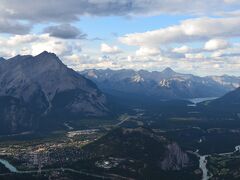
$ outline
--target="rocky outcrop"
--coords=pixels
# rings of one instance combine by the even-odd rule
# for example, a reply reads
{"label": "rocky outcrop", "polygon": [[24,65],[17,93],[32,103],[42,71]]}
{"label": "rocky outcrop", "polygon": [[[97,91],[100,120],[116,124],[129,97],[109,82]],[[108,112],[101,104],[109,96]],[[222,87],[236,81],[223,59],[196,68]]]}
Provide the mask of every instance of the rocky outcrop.
{"label": "rocky outcrop", "polygon": [[181,150],[181,148],[176,143],[172,143],[167,145],[167,148],[163,161],[161,161],[161,169],[164,170],[181,170],[183,168],[188,166],[189,162],[189,158],[187,154]]}

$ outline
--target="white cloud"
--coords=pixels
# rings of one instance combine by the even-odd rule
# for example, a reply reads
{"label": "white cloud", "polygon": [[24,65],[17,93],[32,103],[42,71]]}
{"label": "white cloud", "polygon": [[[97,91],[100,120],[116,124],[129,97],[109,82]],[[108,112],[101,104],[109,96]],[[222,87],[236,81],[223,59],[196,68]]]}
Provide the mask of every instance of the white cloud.
{"label": "white cloud", "polygon": [[39,35],[31,34],[33,35],[28,34],[30,35],[15,35],[9,38],[5,38],[5,37],[0,38],[0,45],[4,47],[0,53],[0,56],[7,57],[18,54],[29,54],[36,55],[42,52],[43,51],[47,51],[55,53],[59,56],[63,56],[72,54],[74,50],[76,52],[81,52],[81,48],[79,48],[79,46],[78,42],[74,41],[69,41],[56,38],[48,36],[50,35],[48,34],[43,34]]}
{"label": "white cloud", "polygon": [[183,53],[183,54],[187,53],[191,51],[191,48],[187,46],[180,46],[182,47],[177,47],[172,50],[172,52],[179,53]]}
{"label": "white cloud", "polygon": [[136,51],[136,55],[139,56],[145,57],[148,56],[156,56],[160,54],[161,52],[159,48],[145,47],[141,47],[140,49]]}
{"label": "white cloud", "polygon": [[71,23],[78,20],[82,16],[133,16],[148,16],[165,14],[204,15],[211,15],[226,11],[240,10],[239,9],[240,4],[238,0],[162,0],[92,0],[50,0],[52,1],[46,0],[37,1],[29,0],[1,0],[0,11],[0,32],[16,34],[21,34],[28,33],[35,24],[50,22],[57,23]]}
{"label": "white cloud", "polygon": [[121,52],[121,50],[116,46],[111,46],[105,43],[102,43],[101,46],[101,51],[102,53],[111,54],[116,54]]}
{"label": "white cloud", "polygon": [[162,46],[167,44],[176,43],[180,43],[193,42],[207,40],[215,38],[219,38],[240,37],[239,23],[240,25],[240,17],[222,18],[210,18],[204,17],[206,18],[199,18],[186,20],[182,21],[180,25],[171,26],[169,27],[151,31],[148,31],[143,33],[139,33],[127,34],[124,36],[119,38],[120,42],[132,46]]}
{"label": "white cloud", "polygon": [[211,56],[213,58],[218,58],[222,56],[223,54],[223,52],[221,51],[216,51],[212,53]]}
{"label": "white cloud", "polygon": [[51,39],[45,42],[37,42],[33,43],[31,48],[33,56],[34,55],[36,55],[44,51],[54,52],[60,56],[62,56],[66,54],[69,54],[69,51],[71,51],[71,48],[69,44],[65,42],[57,40],[51,40]]}
{"label": "white cloud", "polygon": [[[50,0],[33,1],[31,0],[1,0],[0,7],[0,33],[9,33],[8,35],[0,37],[0,56],[9,57],[19,54],[31,54],[35,55],[45,50],[56,53],[64,62],[77,70],[87,68],[126,68],[158,70],[164,67],[170,66],[183,72],[187,70],[197,73],[211,72],[212,67],[218,67],[218,73],[228,72],[239,72],[240,62],[240,48],[226,42],[231,38],[240,37],[240,21],[239,0],[203,0],[199,1],[193,0],[91,0]],[[84,24],[79,25],[78,21],[84,16],[119,16],[135,18],[135,16],[151,16],[160,14],[175,14],[194,15],[194,17],[201,17],[182,21],[178,24],[174,24],[168,27],[139,33],[132,33],[120,38],[120,41],[128,45],[137,47],[137,50],[130,48],[123,52],[119,49],[119,45],[100,44],[100,49],[95,49],[97,42],[84,41],[82,47],[82,41],[73,41],[74,37],[79,39],[86,37],[77,29]],[[32,34],[28,34],[36,24],[40,24],[38,28],[33,28]],[[115,39],[106,39],[106,42],[114,42]],[[39,29],[39,27],[46,27],[46,25],[51,27],[44,29]],[[45,34],[34,34],[34,32],[41,32]],[[211,18],[206,16],[218,14]],[[25,35],[9,35],[10,34],[27,34]],[[110,38],[107,34],[105,38]]]}
{"label": "white cloud", "polygon": [[208,41],[207,41],[204,46],[204,49],[208,51],[214,51],[227,48],[229,45],[229,44],[226,40],[222,39],[212,39]]}
{"label": "white cloud", "polygon": [[218,49],[218,50],[212,52],[211,57],[220,59],[222,58],[226,58],[224,59],[229,58],[227,59],[232,58],[232,59],[235,58],[240,58],[240,44],[238,43],[233,43],[232,45],[227,47],[227,48],[222,49]]}
{"label": "white cloud", "polygon": [[185,57],[188,59],[204,59],[205,58],[204,54],[200,53],[189,53],[185,54]]}
{"label": "white cloud", "polygon": [[30,43],[38,40],[41,39],[38,35],[31,34],[31,35],[29,34],[27,35],[19,35],[11,36],[5,43],[8,45],[13,46],[17,46],[17,45]]}

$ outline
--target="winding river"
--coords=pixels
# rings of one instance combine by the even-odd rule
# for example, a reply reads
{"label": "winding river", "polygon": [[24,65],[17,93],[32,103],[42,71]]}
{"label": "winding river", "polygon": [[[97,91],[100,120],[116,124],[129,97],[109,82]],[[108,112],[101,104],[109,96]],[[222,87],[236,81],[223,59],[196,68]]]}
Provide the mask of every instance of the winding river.
{"label": "winding river", "polygon": [[[211,175],[209,175],[207,167],[207,160],[206,158],[211,155],[201,155],[198,153],[198,149],[195,153],[199,158],[199,167],[202,171],[202,180],[209,180],[211,177]],[[219,153],[219,155],[224,156],[224,155],[228,155],[238,151],[240,152],[240,145],[236,146],[235,147],[235,148],[233,152],[223,153]]]}
{"label": "winding river", "polygon": [[207,159],[206,159],[208,155],[202,155],[204,156],[200,156],[199,163],[199,167],[202,171],[203,175],[202,173],[202,180],[207,180],[211,177],[208,175],[207,163]]}
{"label": "winding river", "polygon": [[4,165],[10,172],[14,173],[18,173],[19,171],[12,165],[6,160],[2,159],[0,159],[0,163]]}
{"label": "winding river", "polygon": [[[100,175],[92,173],[88,173],[80,170],[76,170],[69,168],[48,168],[50,169],[45,169],[41,170],[41,172],[59,171],[67,171],[80,174],[93,177],[95,178],[106,179],[113,179],[112,177],[108,176]],[[4,165],[11,173],[18,173],[22,174],[29,173],[38,173],[39,171],[37,170],[21,171],[17,170],[17,168],[10,164],[7,160],[3,159],[0,159],[0,163]],[[5,174],[0,174],[1,175],[5,175],[10,173],[3,173]],[[121,177],[124,178],[126,177]]]}

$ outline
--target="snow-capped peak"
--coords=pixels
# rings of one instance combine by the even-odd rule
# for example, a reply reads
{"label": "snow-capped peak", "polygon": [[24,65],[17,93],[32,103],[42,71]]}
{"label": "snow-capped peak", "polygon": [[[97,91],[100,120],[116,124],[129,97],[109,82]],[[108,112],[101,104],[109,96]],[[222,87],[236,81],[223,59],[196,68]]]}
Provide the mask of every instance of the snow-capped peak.
{"label": "snow-capped peak", "polygon": [[131,78],[132,83],[133,82],[137,82],[135,83],[144,82],[144,80],[139,74],[137,74],[135,75]]}

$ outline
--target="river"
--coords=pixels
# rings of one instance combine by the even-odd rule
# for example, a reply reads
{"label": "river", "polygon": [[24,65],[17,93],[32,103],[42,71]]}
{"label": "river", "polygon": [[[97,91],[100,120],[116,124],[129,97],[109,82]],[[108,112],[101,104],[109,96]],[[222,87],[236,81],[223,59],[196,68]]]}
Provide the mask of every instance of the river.
{"label": "river", "polygon": [[[98,175],[98,174],[83,172],[85,171],[70,169],[72,168],[51,168],[47,169],[44,169],[40,171],[42,172],[59,171],[68,171],[84,175],[89,176],[96,178],[105,179],[114,179],[110,176]],[[17,168],[10,164],[7,160],[1,159],[0,158],[0,163],[4,165],[11,173],[18,173],[22,174],[35,173],[40,172],[37,170],[21,171],[17,170]],[[4,173],[6,174],[0,174],[0,175],[4,175],[8,174],[9,176],[9,173]],[[126,179],[128,178],[122,177],[120,178]]]}
{"label": "river", "polygon": [[[199,155],[198,150],[194,153],[199,157],[199,167],[202,171],[202,180],[209,180],[210,177],[211,179],[211,175],[209,175],[207,167],[207,160],[206,158],[211,155]],[[234,151],[225,153],[220,153],[217,155],[225,156],[223,155],[228,155],[238,151],[240,152],[240,145],[236,146],[235,145]]]}
{"label": "river", "polygon": [[207,162],[207,158],[206,160],[207,155],[202,155],[204,156],[200,156],[199,163],[199,167],[202,171],[203,175],[202,173],[202,180],[207,180],[211,177],[208,175]]}
{"label": "river", "polygon": [[6,160],[2,159],[0,159],[0,163],[4,165],[10,172],[17,173],[19,172],[17,169]]}

